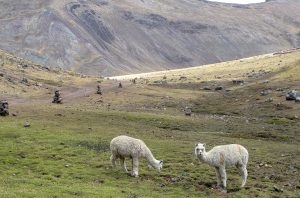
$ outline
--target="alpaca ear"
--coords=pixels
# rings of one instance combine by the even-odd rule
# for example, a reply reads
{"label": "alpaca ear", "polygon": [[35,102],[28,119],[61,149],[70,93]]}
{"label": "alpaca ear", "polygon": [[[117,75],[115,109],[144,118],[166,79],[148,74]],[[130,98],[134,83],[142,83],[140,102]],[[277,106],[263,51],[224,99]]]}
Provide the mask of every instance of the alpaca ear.
{"label": "alpaca ear", "polygon": [[206,143],[203,143],[203,147],[206,147]]}
{"label": "alpaca ear", "polygon": [[163,164],[163,160],[162,161],[161,159],[160,164]]}
{"label": "alpaca ear", "polygon": [[199,143],[196,143],[195,146],[198,146]]}

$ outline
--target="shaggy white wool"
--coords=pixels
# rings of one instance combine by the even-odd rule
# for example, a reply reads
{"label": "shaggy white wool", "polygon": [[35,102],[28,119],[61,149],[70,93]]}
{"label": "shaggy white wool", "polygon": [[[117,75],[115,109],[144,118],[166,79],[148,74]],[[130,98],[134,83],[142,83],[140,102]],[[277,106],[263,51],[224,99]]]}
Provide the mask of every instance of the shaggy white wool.
{"label": "shaggy white wool", "polygon": [[138,168],[139,158],[146,158],[149,164],[158,171],[159,173],[162,167],[163,163],[163,162],[155,159],[151,151],[150,150],[142,140],[126,136],[121,136],[116,137],[111,141],[110,146],[111,154],[112,152],[111,161],[114,168],[115,166],[115,160],[119,158],[120,158],[120,163],[122,168],[128,173],[125,162],[125,158],[132,158],[132,171],[131,175],[134,176],[138,176]]}
{"label": "shaggy white wool", "polygon": [[249,157],[247,149],[240,145],[236,144],[231,144],[227,145],[217,146],[210,150],[211,151],[206,152],[204,144],[198,143],[195,148],[195,154],[199,159],[201,162],[209,164],[211,166],[215,167],[217,178],[218,186],[222,187],[225,191],[226,189],[226,183],[227,179],[226,172],[226,167],[236,166],[239,170],[241,175],[242,175],[242,183],[241,187],[242,187],[246,184],[247,174],[248,176],[247,169],[248,157]]}

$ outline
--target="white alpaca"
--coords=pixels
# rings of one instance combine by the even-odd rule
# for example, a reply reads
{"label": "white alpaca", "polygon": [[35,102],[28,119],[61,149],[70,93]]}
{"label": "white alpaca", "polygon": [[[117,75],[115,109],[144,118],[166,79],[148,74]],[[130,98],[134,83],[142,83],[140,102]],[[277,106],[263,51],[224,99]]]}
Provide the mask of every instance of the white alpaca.
{"label": "white alpaca", "polygon": [[227,145],[217,146],[211,149],[210,151],[206,152],[205,149],[205,145],[200,143],[197,143],[195,149],[195,153],[201,162],[209,164],[211,166],[215,167],[218,187],[221,187],[225,192],[226,190],[226,183],[227,179],[226,172],[226,167],[236,166],[239,170],[242,177],[242,183],[241,187],[244,187],[246,183],[248,172],[247,174],[248,153],[247,149],[240,145],[236,144],[231,144]]}
{"label": "white alpaca", "polygon": [[119,136],[117,137],[113,138],[110,144],[110,149],[112,154],[110,159],[111,159],[112,166],[115,167],[115,160],[120,157],[120,163],[121,167],[126,171],[124,172],[128,172],[126,166],[125,161],[125,157],[133,158],[132,159],[132,170],[131,175],[135,177],[139,176],[138,175],[138,172],[139,158],[146,158],[150,166],[151,166],[157,170],[159,173],[161,169],[163,164],[163,161],[156,160],[152,154],[150,150],[142,140],[137,139],[126,136]]}

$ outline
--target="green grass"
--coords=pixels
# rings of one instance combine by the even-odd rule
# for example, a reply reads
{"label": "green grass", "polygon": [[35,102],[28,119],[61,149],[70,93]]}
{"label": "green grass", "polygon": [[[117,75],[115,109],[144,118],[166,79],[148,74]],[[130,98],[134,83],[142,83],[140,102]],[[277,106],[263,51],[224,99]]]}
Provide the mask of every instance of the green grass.
{"label": "green grass", "polygon": [[[0,133],[1,142],[0,147],[0,172],[0,193],[2,197],[159,197],[213,197],[225,195],[213,188],[215,184],[215,174],[213,168],[203,164],[199,164],[193,155],[194,143],[198,141],[206,142],[210,148],[215,144],[238,143],[245,145],[249,149],[250,155],[248,189],[239,189],[240,177],[235,169],[228,169],[228,185],[229,193],[235,197],[254,196],[280,196],[291,197],[295,195],[295,190],[299,187],[296,172],[289,172],[287,167],[290,163],[295,167],[299,167],[299,163],[295,157],[300,154],[294,145],[271,141],[267,142],[248,139],[233,138],[229,135],[223,137],[213,133],[206,133],[200,128],[206,128],[204,122],[199,119],[190,120],[183,116],[171,116],[148,113],[135,113],[116,111],[107,111],[88,109],[84,111],[76,110],[63,106],[48,105],[30,110],[33,106],[25,105],[17,108],[23,112],[17,117],[9,117],[1,118]],[[164,167],[160,175],[147,167],[147,163],[143,159],[140,164],[140,178],[133,178],[123,172],[119,167],[114,170],[110,167],[109,156],[110,158],[109,143],[113,136],[125,134],[143,139],[152,150],[156,158],[164,160]],[[280,194],[273,191],[272,187],[275,183],[279,188],[287,182],[291,183],[293,187]],[[262,162],[271,164],[273,168],[257,167]],[[31,124],[31,128],[24,128],[23,124],[27,119]],[[178,182],[173,183],[169,180],[174,177],[178,177]],[[269,179],[264,178],[276,173],[276,177]],[[289,154],[282,158],[281,154]],[[129,159],[126,164],[130,167]]]}

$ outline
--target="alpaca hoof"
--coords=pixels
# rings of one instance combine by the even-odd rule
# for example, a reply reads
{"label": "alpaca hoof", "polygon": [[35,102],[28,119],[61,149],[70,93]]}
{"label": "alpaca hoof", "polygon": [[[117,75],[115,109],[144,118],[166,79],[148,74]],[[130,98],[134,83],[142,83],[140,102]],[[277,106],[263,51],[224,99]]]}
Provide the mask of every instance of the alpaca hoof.
{"label": "alpaca hoof", "polygon": [[131,173],[131,176],[136,177],[138,177],[138,173],[133,173],[135,172]]}

